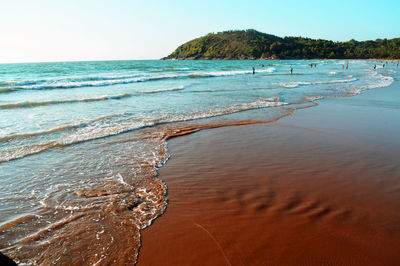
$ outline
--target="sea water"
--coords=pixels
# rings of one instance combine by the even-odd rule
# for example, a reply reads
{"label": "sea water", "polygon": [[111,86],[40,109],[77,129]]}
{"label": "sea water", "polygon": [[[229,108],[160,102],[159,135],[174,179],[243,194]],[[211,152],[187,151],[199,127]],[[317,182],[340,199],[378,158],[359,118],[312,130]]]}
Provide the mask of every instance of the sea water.
{"label": "sea water", "polygon": [[140,230],[150,225],[152,221],[163,213],[167,206],[167,187],[157,175],[157,170],[169,157],[166,140],[167,132],[189,124],[195,129],[195,125],[256,119],[251,112],[258,110],[257,120],[269,121],[291,112],[299,105],[310,103],[320,98],[350,96],[365,90],[389,85],[398,69],[390,64],[384,68],[382,62],[330,60],[290,61],[169,61],[148,60],[144,61],[112,61],[6,64],[0,66],[0,250],[22,264],[88,264],[135,263],[140,245]]}

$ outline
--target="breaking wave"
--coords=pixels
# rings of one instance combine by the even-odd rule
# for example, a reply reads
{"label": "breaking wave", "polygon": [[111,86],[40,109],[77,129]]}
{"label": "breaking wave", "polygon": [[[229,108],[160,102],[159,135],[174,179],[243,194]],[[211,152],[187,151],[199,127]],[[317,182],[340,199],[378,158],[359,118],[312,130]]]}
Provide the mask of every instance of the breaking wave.
{"label": "breaking wave", "polygon": [[0,104],[0,109],[5,109],[26,108],[52,105],[65,104],[84,102],[92,102],[110,100],[118,100],[124,98],[131,97],[132,95],[133,94],[123,93],[125,94],[115,95],[107,95],[87,98],[71,99],[56,100],[35,102],[29,101],[18,102],[14,103]]}
{"label": "breaking wave", "polygon": [[[81,77],[66,78],[55,80],[43,80],[45,79],[14,81],[7,82],[8,86],[1,88],[0,92],[9,92],[14,90],[23,89],[39,90],[44,89],[64,89],[69,88],[92,87],[107,86],[121,84],[127,84],[131,83],[152,81],[170,79],[178,79],[197,78],[202,77],[204,78],[219,77],[252,74],[252,70],[238,70],[236,71],[227,71],[205,72],[196,72],[180,74],[145,75],[138,74],[118,76],[103,76]],[[271,73],[275,71],[275,68],[272,67],[256,71],[258,73]]]}
{"label": "breaking wave", "polygon": [[137,91],[137,93],[142,94],[149,94],[165,92],[172,91],[176,91],[183,90],[184,88],[184,86],[178,86],[176,87],[169,88],[163,89],[159,89],[144,91]]}
{"label": "breaking wave", "polygon": [[342,83],[346,83],[353,82],[357,80],[357,78],[352,77],[348,79],[336,80],[319,81],[307,82],[302,81],[292,82],[281,83],[281,86],[287,88],[295,88],[304,85],[318,85],[327,84]]}
{"label": "breaking wave", "polygon": [[247,103],[236,104],[223,108],[216,108],[212,110],[189,114],[176,115],[166,116],[161,118],[141,121],[112,121],[113,116],[106,116],[90,121],[74,124],[68,124],[44,131],[31,132],[7,136],[0,138],[0,143],[17,139],[21,139],[32,138],[59,132],[65,133],[60,136],[44,142],[40,142],[35,144],[14,147],[7,150],[0,151],[0,162],[10,161],[46,151],[53,148],[68,145],[80,143],[86,141],[112,136],[143,128],[167,123],[180,122],[225,115],[248,110],[286,105],[287,103],[279,101],[279,97],[274,97],[270,98],[263,98]]}

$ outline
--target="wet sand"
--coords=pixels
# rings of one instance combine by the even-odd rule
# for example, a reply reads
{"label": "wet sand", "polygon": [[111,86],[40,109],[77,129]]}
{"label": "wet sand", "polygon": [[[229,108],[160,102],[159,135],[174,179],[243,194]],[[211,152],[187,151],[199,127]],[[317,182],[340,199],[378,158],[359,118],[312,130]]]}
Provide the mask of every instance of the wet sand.
{"label": "wet sand", "polygon": [[321,100],[318,107],[299,110],[290,116],[269,124],[258,124],[210,129],[169,140],[170,160],[160,169],[160,178],[167,183],[169,203],[166,212],[149,227],[142,231],[142,244],[137,265],[399,265],[400,259],[400,103],[400,87],[397,81],[389,87],[366,91],[354,97]]}

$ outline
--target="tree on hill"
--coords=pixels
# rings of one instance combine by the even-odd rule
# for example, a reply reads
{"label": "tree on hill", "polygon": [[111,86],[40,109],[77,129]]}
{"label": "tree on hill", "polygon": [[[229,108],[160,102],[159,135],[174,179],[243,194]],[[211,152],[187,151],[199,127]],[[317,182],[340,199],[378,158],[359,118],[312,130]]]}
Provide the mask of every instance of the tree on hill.
{"label": "tree on hill", "polygon": [[359,42],[353,39],[346,42],[336,42],[320,39],[314,40],[314,39],[299,37],[287,37],[283,38],[249,29],[250,30],[233,30],[214,33],[210,33],[204,36],[190,41],[180,46],[170,55],[162,59],[314,59],[318,58],[323,59],[366,59],[370,58],[393,59],[400,59],[400,38],[390,39],[381,39]]}

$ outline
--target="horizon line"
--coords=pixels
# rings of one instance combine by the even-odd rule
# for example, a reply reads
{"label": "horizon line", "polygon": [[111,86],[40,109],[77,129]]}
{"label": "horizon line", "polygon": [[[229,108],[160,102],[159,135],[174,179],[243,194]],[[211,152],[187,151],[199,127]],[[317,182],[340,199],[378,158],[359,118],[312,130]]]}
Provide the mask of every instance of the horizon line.
{"label": "horizon line", "polygon": [[111,61],[137,61],[144,60],[142,61],[151,60],[159,60],[162,58],[147,58],[145,59],[86,59],[88,60],[83,59],[73,60],[75,59],[69,60],[61,60],[37,61],[28,61],[8,62],[0,62],[0,64],[19,64],[38,63],[59,63],[78,62],[92,62]]}

